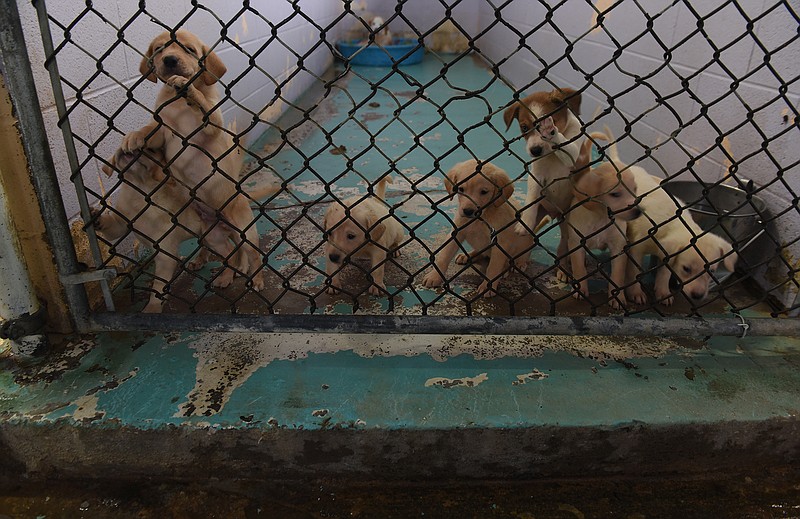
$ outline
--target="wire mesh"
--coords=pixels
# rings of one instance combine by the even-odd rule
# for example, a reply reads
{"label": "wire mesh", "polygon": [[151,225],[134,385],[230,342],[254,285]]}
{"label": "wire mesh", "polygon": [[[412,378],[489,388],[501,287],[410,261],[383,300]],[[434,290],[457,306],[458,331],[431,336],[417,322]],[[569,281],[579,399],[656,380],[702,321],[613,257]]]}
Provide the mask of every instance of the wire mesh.
{"label": "wire mesh", "polygon": [[[798,292],[797,229],[785,222],[800,222],[793,171],[798,160],[773,153],[771,143],[797,137],[797,111],[791,96],[798,76],[772,64],[774,57],[797,46],[797,30],[767,42],[755,29],[777,14],[799,21],[791,4],[777,1],[754,14],[735,1],[722,2],[702,15],[689,1],[676,0],[655,11],[637,0],[592,6],[593,23],[579,31],[562,29],[559,22],[576,10],[576,1],[537,6],[547,14],[524,30],[514,21],[518,2],[482,2],[488,21],[476,30],[450,15],[463,1],[438,0],[444,16],[417,29],[412,2],[398,1],[378,24],[349,0],[323,24],[298,2],[287,2],[288,15],[247,0],[223,16],[195,0],[177,22],[166,22],[156,8],[144,5],[116,20],[89,1],[76,10],[38,7],[54,37],[46,58],[51,65],[75,54],[94,63],[94,69],[61,71],[59,82],[69,100],[59,124],[87,116],[97,122],[88,133],[72,128],[66,145],[78,151],[71,171],[98,269],[122,265],[115,295],[118,312],[289,314],[361,314],[499,316],[718,316],[751,311],[775,316],[798,311],[797,302],[775,295]],[[585,64],[574,50],[600,30],[612,44],[612,60]],[[664,61],[645,71],[631,71],[623,59],[645,42],[661,51]],[[624,9],[641,13],[644,31],[617,38],[607,21]],[[711,59],[690,69],[672,60],[699,36],[711,47]],[[744,71],[727,65],[726,52],[745,40],[753,43],[759,64]],[[651,115],[665,110],[680,123],[664,141],[641,131]],[[690,29],[678,40],[661,35],[662,21],[678,7],[691,15]],[[756,100],[741,94],[739,85],[764,73],[780,86]],[[275,89],[256,107],[238,93],[256,74]],[[720,39],[711,33],[721,11],[730,9],[746,30]],[[489,36],[498,30],[511,31],[519,46],[504,57],[490,51]],[[720,95],[707,99],[693,84],[706,72],[730,84]],[[149,48],[133,44],[128,36],[144,22],[163,37]],[[234,35],[245,17],[264,33],[256,45],[244,46]],[[113,60],[123,50],[129,62],[142,60],[141,77],[119,77]],[[777,103],[784,107],[785,125],[762,128],[758,114]],[[719,121],[715,111],[735,99],[745,111],[742,121]],[[504,73],[522,58],[533,64],[526,82],[514,84]],[[728,139],[744,128],[760,145],[751,150],[731,150]],[[285,28],[298,25],[313,34],[312,42],[302,48],[285,36]],[[689,146],[688,132],[701,125],[714,135],[711,146]],[[619,108],[622,99],[646,92],[650,100],[634,115]],[[182,31],[201,15],[212,25],[200,42]],[[278,48],[291,64],[278,76],[265,63]],[[756,158],[772,170],[755,184],[744,173]],[[682,167],[661,163],[658,152],[668,148],[686,159]],[[581,98],[590,94],[604,102],[591,116],[580,109]],[[700,171],[703,160],[723,165],[724,173],[711,180]],[[619,90],[603,82],[609,73],[628,79],[631,86]],[[584,81],[567,85],[557,80],[565,65]],[[543,30],[559,41],[546,49],[533,43]],[[79,36],[90,26],[105,26],[108,38]],[[651,187],[633,174],[642,168],[659,178]],[[357,42],[358,52],[345,58],[337,42]],[[129,114],[146,114],[147,124],[131,129]],[[311,67],[321,53],[335,60],[329,68]],[[238,110],[236,125],[222,119],[222,108]],[[369,55],[387,64],[375,67],[355,64]],[[124,93],[111,101],[97,93],[104,87]],[[154,87],[160,93],[155,105],[142,101]],[[109,177],[90,181],[99,163]],[[406,63],[422,50],[426,52],[422,65]],[[293,85],[304,81],[310,88],[301,96]],[[392,27],[402,27],[391,40],[381,40]],[[150,251],[131,245],[131,235]]]}

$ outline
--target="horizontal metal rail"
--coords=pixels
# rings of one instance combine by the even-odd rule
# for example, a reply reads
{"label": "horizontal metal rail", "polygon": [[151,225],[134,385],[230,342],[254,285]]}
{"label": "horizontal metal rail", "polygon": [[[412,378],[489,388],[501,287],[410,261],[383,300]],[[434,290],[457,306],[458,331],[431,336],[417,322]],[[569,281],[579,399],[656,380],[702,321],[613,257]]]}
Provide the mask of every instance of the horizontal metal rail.
{"label": "horizontal metal rail", "polygon": [[562,316],[528,317],[428,316],[366,315],[268,315],[192,314],[188,315],[99,313],[91,316],[90,328],[99,331],[200,331],[246,333],[362,333],[476,335],[602,335],[635,336],[690,337],[701,338],[711,336],[771,336],[800,337],[800,322],[796,319],[758,318],[745,319],[737,315],[725,318],[652,318],[612,316],[602,317],[574,317]]}

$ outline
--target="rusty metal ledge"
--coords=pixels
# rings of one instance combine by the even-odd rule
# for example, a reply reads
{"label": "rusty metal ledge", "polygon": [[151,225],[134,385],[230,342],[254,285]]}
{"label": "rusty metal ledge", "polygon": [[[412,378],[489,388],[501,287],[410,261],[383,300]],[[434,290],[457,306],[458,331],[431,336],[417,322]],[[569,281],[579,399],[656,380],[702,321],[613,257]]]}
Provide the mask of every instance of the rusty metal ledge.
{"label": "rusty metal ledge", "polygon": [[658,317],[592,317],[558,316],[530,317],[355,315],[201,315],[129,314],[101,313],[90,317],[89,328],[94,331],[189,331],[289,333],[302,332],[421,334],[454,334],[463,335],[486,334],[509,335],[600,335],[664,337],[756,336],[800,337],[800,320],[792,318],[783,319],[769,318],[745,318],[738,315],[714,318]]}

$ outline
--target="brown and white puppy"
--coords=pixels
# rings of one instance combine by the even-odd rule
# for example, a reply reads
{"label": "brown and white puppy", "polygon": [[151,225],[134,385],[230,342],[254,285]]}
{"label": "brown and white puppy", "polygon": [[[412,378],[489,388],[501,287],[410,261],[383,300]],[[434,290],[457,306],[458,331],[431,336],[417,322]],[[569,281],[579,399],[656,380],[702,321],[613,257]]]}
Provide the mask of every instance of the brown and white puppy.
{"label": "brown and white puppy", "polygon": [[393,36],[383,18],[379,16],[374,16],[369,22],[370,30],[375,34],[374,39],[375,43],[381,46],[387,46],[392,44]]}
{"label": "brown and white puppy", "polygon": [[393,181],[387,174],[376,185],[375,196],[365,197],[360,195],[354,196],[342,201],[336,201],[330,205],[325,215],[323,223],[325,234],[326,273],[329,278],[327,292],[332,295],[341,290],[341,272],[345,262],[352,258],[369,258],[371,265],[370,275],[373,281],[368,290],[370,294],[377,295],[386,292],[384,281],[385,265],[389,256],[395,257],[399,255],[399,248],[405,235],[403,226],[390,211],[385,201],[386,186]]}
{"label": "brown and white puppy", "polygon": [[661,186],[661,179],[647,173],[640,168],[633,171],[641,201],[639,205],[643,212],[643,217],[628,224],[627,232],[628,240],[631,245],[626,280],[628,298],[641,305],[648,300],[636,275],[643,269],[644,256],[650,254],[662,261],[667,257],[667,263],[656,269],[655,300],[669,306],[675,301],[669,285],[672,275],[678,279],[681,292],[689,299],[699,302],[707,296],[713,275],[721,263],[729,271],[734,271],[738,255],[733,250],[732,245],[719,236],[702,230],[691,217],[684,202],[669,195]]}
{"label": "brown and white puppy", "polygon": [[455,262],[462,265],[488,255],[489,261],[484,280],[477,291],[487,298],[496,296],[501,277],[511,270],[512,263],[520,272],[527,268],[529,253],[535,242],[531,233],[521,236],[516,235],[513,228],[516,219],[517,209],[510,199],[515,189],[506,171],[490,163],[480,163],[473,159],[456,164],[447,174],[444,183],[451,197],[457,194],[458,206],[454,221],[456,232],[444,243],[435,257],[433,270],[424,277],[423,284],[426,288],[442,286],[449,265],[465,240],[473,249],[469,254],[459,254]]}
{"label": "brown and white puppy", "polygon": [[163,149],[173,175],[192,190],[194,197],[217,213],[220,220],[226,222],[231,229],[230,239],[245,253],[236,255],[239,259],[238,270],[251,276],[254,289],[259,290],[264,286],[263,273],[260,268],[259,238],[252,211],[238,184],[242,163],[241,151],[224,128],[216,82],[226,71],[226,67],[217,55],[196,36],[187,30],[161,33],[152,41],[140,65],[140,72],[152,82],[161,80],[164,84],[158,95],[154,112],[154,120],[144,127],[126,135],[122,144],[122,151],[129,152],[145,148]]}
{"label": "brown and white puppy", "polygon": [[[155,274],[152,286],[153,293],[143,311],[151,313],[161,312],[164,298],[164,286],[171,282],[181,260],[178,254],[178,248],[183,241],[192,238],[201,239],[204,246],[223,258],[229,258],[233,252],[233,247],[228,237],[230,230],[216,220],[206,218],[207,209],[199,207],[199,202],[191,201],[189,189],[164,174],[164,157],[161,151],[145,150],[131,154],[119,149],[102,169],[109,176],[116,170],[120,172],[122,183],[112,210],[103,211],[93,210],[94,228],[100,236],[109,241],[120,240],[132,230],[142,242],[150,245],[155,252]],[[234,271],[227,268],[222,270],[212,283],[216,287],[227,287],[233,279]]]}
{"label": "brown and white puppy", "polygon": [[[566,230],[572,277],[578,285],[578,289],[574,294],[575,299],[588,298],[588,280],[586,266],[586,249],[609,250],[612,258],[610,282],[608,286],[609,302],[614,309],[624,308],[626,302],[623,288],[625,282],[627,259],[625,251],[627,227],[642,214],[637,205],[636,184],[632,170],[636,166],[625,166],[617,161],[603,162],[589,169],[592,141],[588,138],[583,145],[577,163],[579,169],[573,177],[573,206],[566,215],[562,231]],[[608,140],[603,133],[591,133],[592,139]]]}
{"label": "brown and white puppy", "polygon": [[[509,107],[504,111],[504,121],[508,130],[514,120],[518,121],[528,154],[534,159],[527,182],[527,195],[520,222],[516,227],[517,234],[523,235],[532,233],[544,216],[559,217],[569,209],[572,199],[572,184],[569,180],[580,152],[580,143],[577,138],[581,131],[581,124],[577,117],[580,113],[581,95],[571,88],[557,88],[549,92],[544,91],[533,93]],[[566,245],[563,239],[560,249]],[[560,250],[559,257],[566,251]]]}

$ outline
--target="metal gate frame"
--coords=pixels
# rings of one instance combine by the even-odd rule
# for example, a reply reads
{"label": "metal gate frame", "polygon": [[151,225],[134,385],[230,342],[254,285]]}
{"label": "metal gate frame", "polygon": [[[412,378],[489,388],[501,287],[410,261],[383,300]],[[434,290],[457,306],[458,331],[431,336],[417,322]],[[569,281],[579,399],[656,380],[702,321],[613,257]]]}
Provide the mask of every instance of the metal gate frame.
{"label": "metal gate frame", "polygon": [[[695,337],[722,336],[800,336],[800,322],[796,318],[744,317],[738,314],[720,318],[684,317],[633,317],[625,316],[591,317],[552,316],[530,317],[351,315],[317,315],[146,314],[92,313],[83,283],[96,280],[101,284],[107,303],[112,304],[108,280],[114,272],[83,272],[78,262],[48,142],[15,0],[0,0],[0,44],[9,87],[19,120],[19,126],[28,158],[31,175],[47,225],[47,236],[52,248],[77,332],[122,331],[298,332],[422,334],[606,335]],[[60,82],[44,0],[33,0],[38,14],[47,59],[45,65],[49,71],[71,168],[76,171],[78,162]],[[83,217],[89,217],[89,207],[80,175],[73,175]],[[90,245],[95,259],[99,259],[100,250],[95,239]]]}

